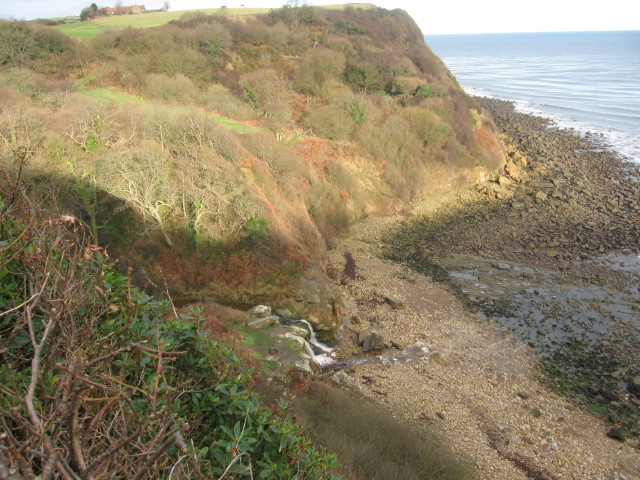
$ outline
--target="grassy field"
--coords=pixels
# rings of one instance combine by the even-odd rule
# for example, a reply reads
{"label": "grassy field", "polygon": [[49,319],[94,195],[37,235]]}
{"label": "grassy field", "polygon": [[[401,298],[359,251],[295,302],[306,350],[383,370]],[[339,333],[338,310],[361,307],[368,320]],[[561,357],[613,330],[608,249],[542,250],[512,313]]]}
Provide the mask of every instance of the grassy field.
{"label": "grassy field", "polygon": [[[185,11],[177,11],[157,12],[134,15],[126,15],[110,17],[101,17],[94,21],[97,24],[106,26],[148,28],[163,25],[173,20],[178,19],[190,10]],[[227,8],[226,15],[235,17],[240,16],[267,13],[272,9],[266,8]],[[197,9],[209,15],[221,12],[221,8]]]}
{"label": "grassy field", "polygon": [[83,39],[90,38],[102,32],[106,28],[102,25],[88,21],[59,25],[52,27],[69,36]]}
{"label": "grassy field", "polygon": [[100,88],[85,90],[81,90],[83,94],[98,101],[100,104],[108,104],[113,102],[120,105],[133,103],[138,104],[148,104],[144,99],[107,87],[102,87]]}
{"label": "grassy field", "polygon": [[[188,12],[193,10],[184,10],[180,11],[175,11],[157,12],[133,15],[126,15],[110,17],[102,17],[92,21],[79,22],[72,24],[61,25],[53,27],[70,36],[78,38],[89,38],[98,34],[107,28],[122,28],[126,27],[143,28],[148,28],[160,26],[166,24],[171,21],[178,19]],[[225,15],[236,17],[268,13],[273,8],[227,8]],[[348,6],[360,8],[374,8],[373,4],[365,4],[349,3],[324,6],[320,8],[337,9],[342,9]],[[210,8],[197,10],[209,14],[214,14],[222,12],[220,8]]]}

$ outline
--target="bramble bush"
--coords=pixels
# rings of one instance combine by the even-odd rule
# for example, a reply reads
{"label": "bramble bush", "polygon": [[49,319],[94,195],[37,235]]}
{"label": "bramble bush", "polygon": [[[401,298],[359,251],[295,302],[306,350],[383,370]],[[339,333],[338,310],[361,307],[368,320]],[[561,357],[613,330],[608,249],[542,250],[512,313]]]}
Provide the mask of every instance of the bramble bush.
{"label": "bramble bush", "polygon": [[132,286],[130,278],[117,272],[103,250],[90,244],[78,219],[65,215],[38,220],[31,205],[15,182],[0,183],[0,430],[0,477],[9,479],[26,478],[176,478],[335,479],[336,457],[314,447],[286,414],[286,402],[280,400],[273,411],[264,405],[260,396],[252,390],[252,371],[245,368],[232,349],[215,341],[201,326],[200,310],[192,309],[185,315],[171,314],[170,302],[153,298]]}

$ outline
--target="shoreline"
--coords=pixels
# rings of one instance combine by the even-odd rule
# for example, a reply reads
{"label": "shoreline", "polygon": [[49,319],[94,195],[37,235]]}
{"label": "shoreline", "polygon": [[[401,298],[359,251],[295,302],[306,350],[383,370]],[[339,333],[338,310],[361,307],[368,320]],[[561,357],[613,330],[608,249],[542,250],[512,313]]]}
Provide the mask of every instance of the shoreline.
{"label": "shoreline", "polygon": [[631,166],[593,140],[556,127],[549,119],[516,112],[512,102],[483,98],[480,103],[490,111],[504,136],[508,157],[506,166],[494,179],[478,187],[478,194],[460,202],[451,210],[428,216],[426,221],[417,221],[412,228],[431,240],[417,246],[408,238],[398,235],[405,251],[395,251],[396,259],[418,265],[436,265],[447,272],[445,278],[470,304],[534,349],[557,388],[580,399],[591,408],[636,437],[640,435],[640,393],[633,384],[640,373],[640,185],[627,172]]}
{"label": "shoreline", "polygon": [[[612,362],[592,363],[607,373],[606,384],[626,388],[620,393],[588,386],[586,394],[605,402],[614,424],[590,412],[579,396],[564,396],[540,382],[539,348],[543,343],[563,345],[563,340],[552,335],[553,325],[534,328],[535,338],[529,342],[521,336],[522,325],[501,323],[517,293],[531,298],[528,308],[540,311],[543,319],[553,318],[557,330],[576,336],[580,332],[570,312],[560,312],[561,308],[583,303],[584,298],[567,296],[576,287],[596,294],[585,301],[604,319],[616,313],[606,309],[626,305],[630,318],[638,317],[638,282],[630,284],[640,272],[598,264],[595,260],[639,246],[640,206],[637,202],[638,184],[629,183],[616,167],[622,164],[617,156],[589,140],[550,126],[550,120],[516,112],[507,102],[495,101],[492,112],[500,130],[507,133],[509,161],[501,175],[472,192],[443,203],[419,206],[412,218],[368,219],[352,228],[330,253],[332,268],[345,296],[349,320],[339,354],[359,391],[414,424],[439,431],[456,450],[470,457],[479,478],[610,479],[638,478],[640,460],[629,428],[624,431],[625,444],[609,437],[614,429],[625,428],[629,413],[637,422],[639,406],[631,401],[639,398],[626,389],[638,369],[639,326],[631,322],[614,322],[608,344],[600,342],[596,358],[618,356],[627,369],[611,371]],[[357,339],[374,331],[386,339],[383,363],[356,363],[365,357]],[[470,312],[460,296],[491,307],[494,315]],[[347,254],[356,262],[356,276],[340,275]],[[608,291],[624,291],[624,298],[608,302]],[[584,331],[599,319],[586,318]],[[392,308],[389,298],[399,299],[400,308]],[[433,279],[441,276],[450,280],[447,286]],[[470,291],[475,283],[487,288]],[[380,259],[389,254],[395,262]],[[414,352],[409,362],[405,352]],[[460,274],[452,280],[450,271]],[[585,335],[584,346],[592,340]],[[536,287],[542,278],[547,284]]]}
{"label": "shoreline", "polygon": [[559,129],[577,137],[589,140],[599,145],[603,149],[618,157],[619,161],[630,164],[636,168],[640,167],[640,156],[633,152],[628,152],[628,146],[616,145],[616,141],[621,137],[624,141],[630,133],[628,132],[617,131],[617,136],[616,133],[599,130],[595,127],[591,127],[576,120],[549,112],[545,112],[542,107],[536,108],[529,100],[513,100],[483,93],[479,91],[469,91],[465,90],[466,94],[478,100],[484,100],[501,102],[514,105],[515,113],[539,118],[548,122],[552,125],[552,128]]}

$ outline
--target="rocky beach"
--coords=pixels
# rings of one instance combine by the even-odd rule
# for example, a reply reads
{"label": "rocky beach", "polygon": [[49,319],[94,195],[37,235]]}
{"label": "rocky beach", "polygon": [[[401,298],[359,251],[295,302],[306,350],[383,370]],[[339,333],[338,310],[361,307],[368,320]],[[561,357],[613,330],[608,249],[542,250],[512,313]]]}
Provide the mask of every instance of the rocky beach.
{"label": "rocky beach", "polygon": [[354,227],[332,248],[330,269],[345,298],[348,321],[335,368],[344,370],[354,388],[413,424],[440,431],[456,450],[469,457],[481,479],[624,479],[639,478],[638,425],[640,410],[640,188],[638,166],[626,162],[603,145],[597,135],[581,136],[553,125],[549,120],[516,112],[510,102],[478,98],[483,107],[491,112],[502,135],[507,161],[503,170],[474,190],[421,203],[409,215],[390,218],[369,218]]}

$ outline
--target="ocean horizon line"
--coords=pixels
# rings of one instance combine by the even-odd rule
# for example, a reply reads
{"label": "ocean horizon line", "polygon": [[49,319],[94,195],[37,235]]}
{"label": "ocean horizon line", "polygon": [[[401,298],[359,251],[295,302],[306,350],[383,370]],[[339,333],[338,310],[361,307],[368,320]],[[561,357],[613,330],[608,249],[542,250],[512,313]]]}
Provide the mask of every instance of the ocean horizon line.
{"label": "ocean horizon line", "polygon": [[640,29],[630,29],[616,30],[607,29],[603,30],[563,30],[541,31],[524,31],[502,32],[491,32],[461,33],[435,33],[423,34],[424,37],[436,37],[455,36],[459,37],[464,36],[477,36],[484,35],[488,36],[497,35],[513,35],[548,34],[574,34],[597,33],[639,33]]}

